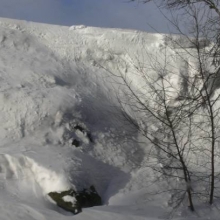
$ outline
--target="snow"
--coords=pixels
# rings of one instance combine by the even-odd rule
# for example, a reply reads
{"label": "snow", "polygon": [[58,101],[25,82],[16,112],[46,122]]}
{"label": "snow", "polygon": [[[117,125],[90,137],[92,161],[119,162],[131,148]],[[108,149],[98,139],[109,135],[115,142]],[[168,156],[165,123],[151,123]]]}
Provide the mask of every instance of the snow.
{"label": "snow", "polygon": [[76,201],[75,197],[69,196],[65,196],[64,195],[63,200],[67,202],[72,202],[74,204]]}
{"label": "snow", "polygon": [[[121,112],[116,99],[115,89],[121,81],[109,77],[109,69],[113,72],[127,73],[136,87],[142,88],[142,82],[139,77],[132,73],[138,57],[144,62],[144,67],[150,64],[149,52],[163,63],[163,54],[164,35],[139,32],[130,30],[106,29],[91,27],[81,26],[63,27],[0,18],[0,148],[0,220],[47,220],[70,219],[83,220],[87,219],[96,220],[148,220],[165,219],[169,216],[170,208],[167,202],[170,193],[160,194],[155,197],[149,193],[154,189],[158,191],[164,187],[157,181],[158,177],[147,165],[146,147],[141,144],[141,136],[126,122],[117,117]],[[93,184],[104,201],[104,206],[85,209],[78,215],[74,216],[57,207],[47,196],[49,192],[67,190],[71,188],[78,189],[87,188]],[[172,73],[178,73],[184,64],[182,60],[172,60],[170,67]],[[186,209],[175,215],[175,219],[181,219],[185,216],[191,219],[204,219],[200,216],[192,216]],[[181,77],[177,74],[169,74],[170,80],[177,88]],[[78,124],[91,133],[94,143],[82,131],[73,129]],[[76,148],[70,144],[74,138],[80,141],[81,146]],[[168,52],[174,58],[176,52],[170,48]],[[152,77],[156,77],[154,72],[150,69]],[[65,197],[66,202],[73,198]],[[208,211],[204,212],[208,216]]]}

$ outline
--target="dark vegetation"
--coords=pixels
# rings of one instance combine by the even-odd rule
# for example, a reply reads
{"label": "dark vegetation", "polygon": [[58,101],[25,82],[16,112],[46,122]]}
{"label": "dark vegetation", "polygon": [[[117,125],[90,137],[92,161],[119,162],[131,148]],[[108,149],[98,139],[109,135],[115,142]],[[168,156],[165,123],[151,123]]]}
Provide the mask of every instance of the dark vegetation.
{"label": "dark vegetation", "polygon": [[[81,212],[82,210],[82,208],[86,208],[96,206],[101,206],[102,204],[102,200],[100,196],[98,194],[94,186],[92,186],[88,189],[83,189],[82,191],[78,191],[78,192],[72,189],[66,191],[60,192],[51,192],[48,194],[52,200],[54,200],[59,207],[65,210],[74,213],[72,214],[77,214]],[[65,201],[64,197],[67,196],[72,198],[76,201],[73,202],[67,201]]]}

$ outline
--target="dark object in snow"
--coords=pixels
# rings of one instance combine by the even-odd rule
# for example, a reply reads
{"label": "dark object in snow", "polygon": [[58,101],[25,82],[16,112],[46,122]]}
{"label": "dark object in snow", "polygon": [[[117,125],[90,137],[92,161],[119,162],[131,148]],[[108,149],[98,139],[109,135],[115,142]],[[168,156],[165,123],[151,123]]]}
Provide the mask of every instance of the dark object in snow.
{"label": "dark object in snow", "polygon": [[77,125],[73,127],[75,128],[73,129],[81,131],[83,134],[85,131],[86,130],[79,125]]}
{"label": "dark object in snow", "polygon": [[[89,189],[85,189],[81,191],[77,192],[76,191],[72,189],[58,193],[59,192],[51,192],[48,194],[56,203],[59,207],[65,210],[74,213],[72,214],[77,214],[81,212],[83,207],[84,208],[89,207],[98,206],[102,205],[102,201],[101,198],[96,191],[94,186],[91,186]],[[70,198],[72,197],[71,201],[64,198],[67,196]]]}
{"label": "dark object in snow", "polygon": [[72,145],[76,146],[74,147],[79,147],[80,145],[80,141],[79,141],[75,139],[73,139]]}
{"label": "dark object in snow", "polygon": [[48,195],[56,202],[57,206],[58,206],[63,209],[67,211],[74,213],[72,214],[77,214],[81,212],[82,210],[80,205],[76,200],[74,203],[69,201],[65,201],[65,196],[71,196],[74,200],[76,192],[75,191],[70,189],[71,190],[64,191],[59,193],[57,192],[50,192]]}
{"label": "dark object in snow", "polygon": [[94,186],[91,186],[90,188],[86,190],[86,189],[83,190],[77,193],[76,194],[76,199],[78,203],[79,203],[82,208],[97,206],[101,206],[102,205],[102,201],[101,198],[96,191]]}
{"label": "dark object in snow", "polygon": [[91,143],[94,143],[93,140],[91,133],[87,132],[87,137]]}
{"label": "dark object in snow", "polygon": [[91,143],[93,143],[93,139],[91,133],[87,131],[86,132],[86,128],[85,130],[82,126],[78,125],[75,125],[74,128],[75,130],[79,130],[80,131],[84,134],[85,134],[87,138],[88,138]]}

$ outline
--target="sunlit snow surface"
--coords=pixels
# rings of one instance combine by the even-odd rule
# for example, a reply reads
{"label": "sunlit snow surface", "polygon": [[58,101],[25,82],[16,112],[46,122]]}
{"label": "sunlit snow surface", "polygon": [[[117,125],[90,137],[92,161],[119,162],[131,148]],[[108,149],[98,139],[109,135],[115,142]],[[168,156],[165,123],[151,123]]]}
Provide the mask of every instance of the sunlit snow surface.
{"label": "sunlit snow surface", "polygon": [[[121,110],[117,106],[114,79],[110,79],[106,68],[114,72],[119,69],[127,71],[122,60],[130,61],[139,58],[146,62],[150,62],[145,50],[158,56],[159,61],[164,61],[159,55],[163,44],[163,35],[145,33],[127,30],[104,29],[81,26],[64,27],[40,24],[4,19],[0,19],[0,147],[0,220],[63,220],[68,219],[89,220],[142,220],[165,219],[170,216],[170,208],[168,207],[166,195],[150,196],[150,189],[160,190],[160,184],[149,185],[156,177],[146,165],[145,149],[137,143],[139,135],[126,121],[121,120],[117,117]],[[48,192],[66,190],[72,187],[80,189],[94,185],[104,201],[104,206],[85,209],[81,214],[74,216],[60,209],[46,196]],[[92,134],[92,143],[83,132],[72,130],[77,123]],[[80,139],[81,147],[75,148],[71,143],[74,138]],[[173,70],[178,72],[182,64],[179,59],[173,65]],[[169,80],[178,86],[178,76],[174,73]],[[137,85],[141,83],[132,75],[132,79]],[[174,56],[175,52],[170,49],[169,54]],[[185,218],[181,212],[178,219]],[[189,216],[190,220],[200,216]]]}

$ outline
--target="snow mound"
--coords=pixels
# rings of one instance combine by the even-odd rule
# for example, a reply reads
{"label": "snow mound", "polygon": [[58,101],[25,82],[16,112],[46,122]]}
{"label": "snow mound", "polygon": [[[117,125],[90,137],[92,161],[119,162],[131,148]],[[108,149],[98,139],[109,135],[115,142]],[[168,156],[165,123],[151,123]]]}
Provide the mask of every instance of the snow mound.
{"label": "snow mound", "polygon": [[[36,163],[33,159],[26,157],[23,155],[18,156],[14,157],[6,154],[2,154],[1,156],[0,154],[0,178],[3,179],[10,180],[14,180],[19,184],[23,184],[27,185],[34,190],[36,187],[40,187],[43,193],[43,194],[47,194],[52,191],[62,191],[67,189],[70,188],[70,184],[64,176],[60,174],[60,175],[53,171],[45,168]],[[30,183],[32,183],[32,186],[30,186]]]}
{"label": "snow mound", "polygon": [[[54,54],[43,45],[39,43],[36,39],[27,34],[22,33],[18,30],[14,30],[3,28],[0,29],[1,41],[0,61],[1,69],[0,74],[1,82],[0,95],[1,117],[0,121],[2,125],[0,129],[0,139],[14,139],[21,138],[31,133],[47,120],[49,122],[51,118],[55,117],[56,113],[61,109],[69,108],[74,105],[77,101],[76,93],[72,87],[70,94],[70,90],[64,87],[69,83],[65,82],[65,69],[62,67],[63,63],[58,61]],[[61,81],[60,77],[60,73],[64,73]]]}
{"label": "snow mound", "polygon": [[87,27],[84,25],[78,25],[76,26],[71,26],[69,29],[70,31],[73,30],[83,29]]}

